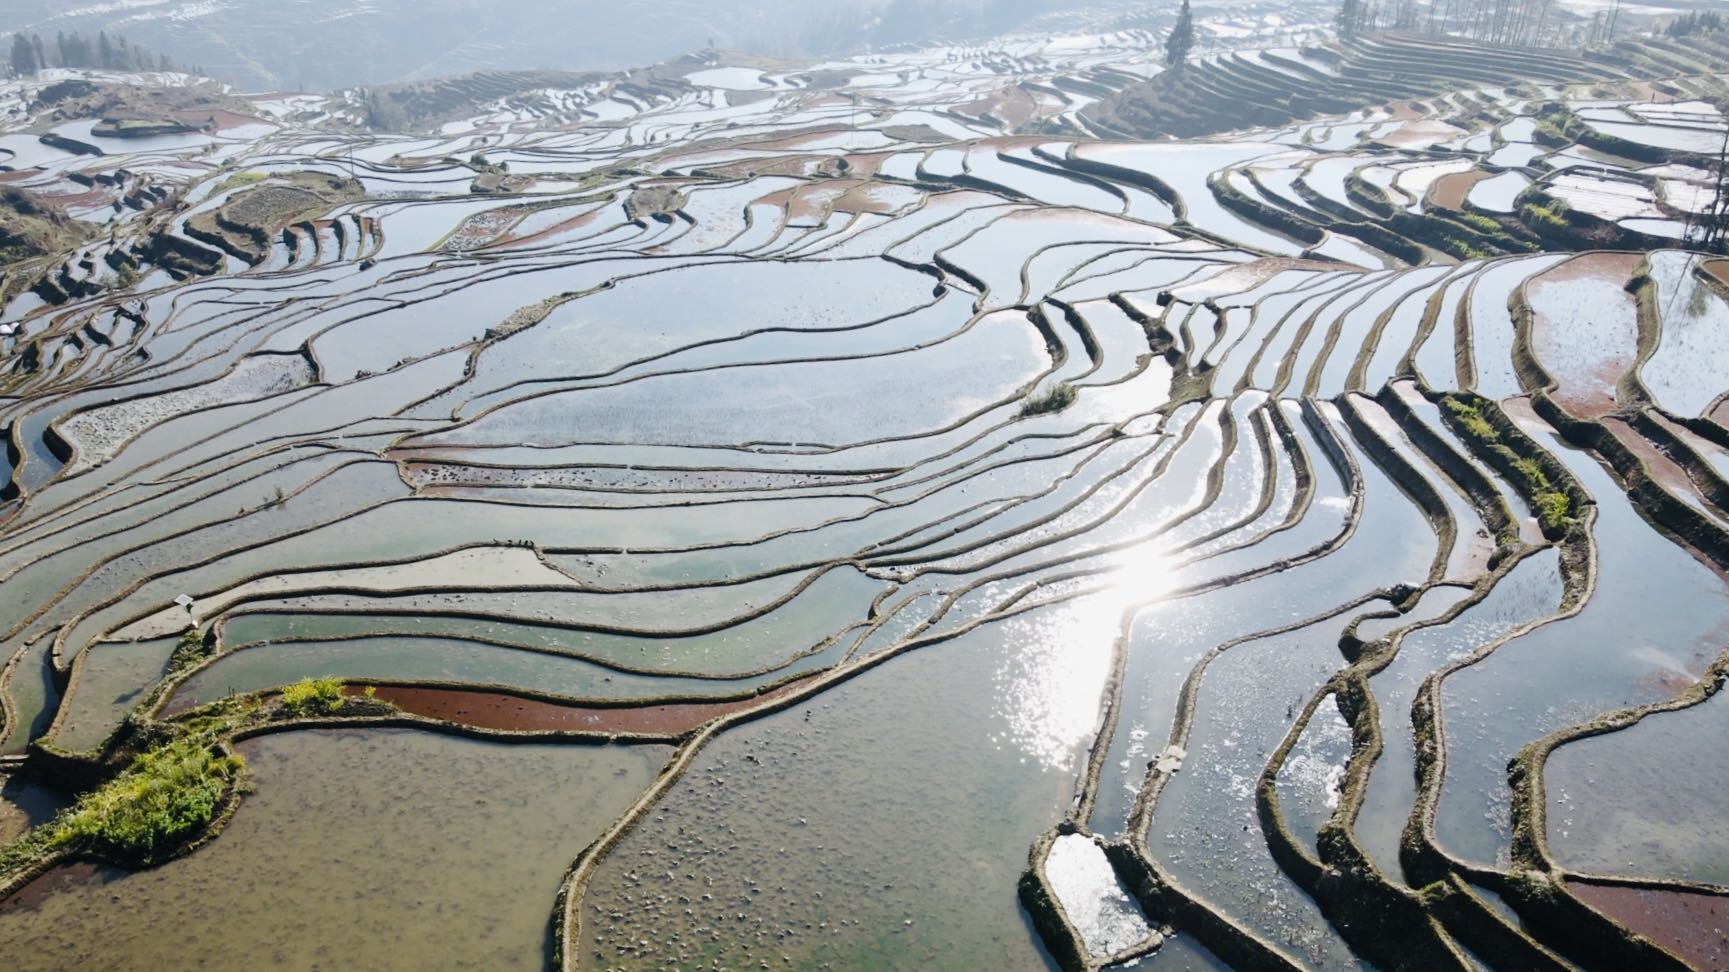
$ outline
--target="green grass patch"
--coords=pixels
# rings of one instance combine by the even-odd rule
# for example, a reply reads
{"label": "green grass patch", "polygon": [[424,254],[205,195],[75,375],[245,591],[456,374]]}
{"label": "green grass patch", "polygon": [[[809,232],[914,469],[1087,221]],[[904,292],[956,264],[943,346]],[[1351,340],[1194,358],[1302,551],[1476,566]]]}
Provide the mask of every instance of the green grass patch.
{"label": "green grass patch", "polygon": [[1569,223],[1562,217],[1552,210],[1543,206],[1535,204],[1525,204],[1520,211],[1522,220],[1527,224],[1539,229],[1546,229],[1553,232],[1560,233],[1568,232],[1571,228]]}
{"label": "green grass patch", "polygon": [[1447,408],[1452,412],[1471,435],[1492,444],[1499,442],[1499,433],[1482,415],[1478,408],[1470,404],[1451,397],[1443,399]]}
{"label": "green grass patch", "polygon": [[218,193],[263,181],[268,177],[268,173],[260,171],[243,171],[229,176],[215,188]]}
{"label": "green grass patch", "polygon": [[192,734],[143,753],[118,778],[88,794],[53,823],[54,838],[59,844],[80,846],[117,861],[147,863],[158,861],[163,853],[182,844],[213,821],[232,782],[244,771],[244,761],[237,755],[221,754],[209,734]]}
{"label": "green grass patch", "polygon": [[1551,489],[1537,492],[1534,498],[1535,506],[1543,524],[1549,529],[1561,529],[1571,524],[1571,503],[1566,493]]}
{"label": "green grass patch", "polygon": [[170,658],[169,667],[170,671],[178,672],[192,666],[210,654],[213,646],[208,645],[197,627],[190,627],[180,637]]}
{"label": "green grass patch", "polygon": [[344,681],[335,677],[308,678],[285,687],[280,695],[283,708],[295,716],[321,715],[330,713],[342,706]]}
{"label": "green grass patch", "polygon": [[1076,400],[1077,392],[1073,385],[1067,382],[1060,382],[1043,392],[1026,399],[1019,413],[1021,417],[1025,417],[1058,412],[1066,408]]}
{"label": "green grass patch", "polygon": [[1489,217],[1475,213],[1458,213],[1454,218],[1468,226],[1486,234],[1497,235],[1502,233],[1503,229],[1499,222]]}
{"label": "green grass patch", "polygon": [[[119,865],[137,868],[158,864],[206,833],[223,809],[226,798],[244,778],[245,760],[220,749],[222,742],[247,729],[313,715],[375,716],[396,711],[394,706],[375,699],[370,685],[362,698],[345,697],[341,678],[306,679],[281,689],[279,706],[269,706],[264,692],[230,697],[186,713],[183,718],[164,723],[131,719],[107,758],[128,761],[113,779],[80,797],[76,804],[0,849],[0,877],[61,851],[94,854]],[[201,657],[210,649],[194,628],[181,637],[175,657]]]}
{"label": "green grass patch", "polygon": [[225,796],[244,773],[244,759],[220,752],[214,732],[184,734],[141,753],[113,780],[81,797],[76,804],[0,851],[0,873],[5,873],[50,853],[67,850],[93,853],[121,865],[142,866],[157,863],[207,828],[220,813]]}
{"label": "green grass patch", "polygon": [[1448,395],[1442,401],[1466,432],[1483,443],[1485,447],[1501,455],[1524,481],[1526,495],[1530,496],[1533,508],[1545,528],[1551,531],[1562,530],[1572,525],[1571,500],[1567,493],[1557,488],[1536,459],[1520,455],[1502,441],[1499,432],[1483,415],[1479,407]]}

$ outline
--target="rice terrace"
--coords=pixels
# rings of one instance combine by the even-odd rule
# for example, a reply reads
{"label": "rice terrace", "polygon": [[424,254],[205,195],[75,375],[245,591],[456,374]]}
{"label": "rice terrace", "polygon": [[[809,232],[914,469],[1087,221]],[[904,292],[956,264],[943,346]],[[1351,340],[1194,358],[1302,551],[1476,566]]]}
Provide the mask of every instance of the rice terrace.
{"label": "rice terrace", "polygon": [[453,4],[152,0],[78,8],[21,0],[0,19],[0,406],[0,968],[77,969],[1589,970],[1729,970],[1729,477],[1729,10],[1702,0],[1104,0],[849,0],[818,12],[728,0],[535,13],[452,25]]}

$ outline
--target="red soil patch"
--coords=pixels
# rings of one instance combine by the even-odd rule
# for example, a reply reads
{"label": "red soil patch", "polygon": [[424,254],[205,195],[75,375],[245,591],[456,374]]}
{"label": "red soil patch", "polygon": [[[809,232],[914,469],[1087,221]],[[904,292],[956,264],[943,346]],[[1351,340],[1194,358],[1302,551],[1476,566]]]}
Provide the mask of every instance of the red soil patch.
{"label": "red soil patch", "polygon": [[907,207],[907,202],[894,198],[898,188],[881,183],[865,182],[850,189],[834,203],[834,211],[859,214],[863,213],[894,214]]}
{"label": "red soil patch", "polygon": [[846,154],[844,157],[848,165],[848,175],[860,177],[870,177],[875,175],[884,161],[896,153],[890,152],[878,152],[876,153]]}
{"label": "red soil patch", "polygon": [[1029,94],[1017,87],[1012,87],[955,107],[955,112],[973,117],[981,117],[988,115],[1006,123],[1006,128],[1015,129],[1032,120],[1038,112],[1040,106]]}
{"label": "red soil patch", "polygon": [[1487,172],[1474,170],[1468,172],[1447,174],[1435,182],[1430,191],[1429,200],[1433,205],[1457,211],[1463,211],[1464,202],[1470,190],[1474,185],[1490,176]]}
{"label": "red soil patch", "polygon": [[787,222],[792,225],[820,225],[828,216],[838,199],[862,183],[855,181],[831,181],[797,187],[791,190],[793,195],[787,207]]}
{"label": "red soil patch", "polygon": [[1689,892],[1600,885],[1571,881],[1567,889],[1595,909],[1669,949],[1700,970],[1720,970],[1729,968],[1729,897]]}
{"label": "red soil patch", "polygon": [[[1611,346],[1603,348],[1596,361],[1587,363],[1570,373],[1561,370],[1560,362],[1579,363],[1580,351],[1574,347],[1578,325],[1574,320],[1555,320],[1536,309],[1539,302],[1533,301],[1531,345],[1536,357],[1558,384],[1553,399],[1571,414],[1583,418],[1597,418],[1614,410],[1617,405],[1614,389],[1621,377],[1634,365],[1637,354],[1637,310],[1632,297],[1623,295],[1625,303],[1621,320],[1625,330]],[[1526,294],[1535,294],[1541,288],[1576,280],[1603,279],[1622,286],[1631,277],[1641,257],[1637,254],[1596,253],[1574,258],[1532,278],[1526,285]]]}
{"label": "red soil patch", "polygon": [[596,220],[608,208],[603,206],[523,237],[510,233],[497,242],[515,245],[540,241],[579,229]]}
{"label": "red soil patch", "polygon": [[[611,706],[575,705],[481,690],[394,686],[376,686],[376,698],[393,703],[405,712],[476,728],[513,731],[585,731],[605,733],[683,734],[713,719],[759,703],[790,691],[788,686],[762,696],[723,702],[681,703]],[[348,687],[348,694],[359,694],[364,689]]]}
{"label": "red soil patch", "polygon": [[1684,501],[1694,504],[1702,502],[1693,483],[1685,471],[1672,459],[1621,419],[1611,417],[1602,420],[1603,426],[1607,429],[1644,464],[1652,478],[1668,491]]}

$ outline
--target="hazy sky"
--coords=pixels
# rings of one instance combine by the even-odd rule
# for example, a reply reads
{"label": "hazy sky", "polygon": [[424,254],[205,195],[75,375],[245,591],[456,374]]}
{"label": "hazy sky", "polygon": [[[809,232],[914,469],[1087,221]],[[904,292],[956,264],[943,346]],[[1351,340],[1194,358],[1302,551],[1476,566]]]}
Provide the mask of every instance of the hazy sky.
{"label": "hazy sky", "polygon": [[873,26],[892,0],[843,0],[798,4],[775,0],[547,0],[501,3],[491,0],[109,0],[84,4],[66,0],[8,0],[0,5],[0,31],[33,30],[51,41],[55,30],[120,32],[130,41],[249,88],[315,89],[452,74],[483,67],[614,69],[647,64],[710,45],[789,55],[855,49],[874,40],[885,42],[927,33],[935,35],[966,27],[1005,29],[1058,0],[896,0],[895,36],[876,36]]}

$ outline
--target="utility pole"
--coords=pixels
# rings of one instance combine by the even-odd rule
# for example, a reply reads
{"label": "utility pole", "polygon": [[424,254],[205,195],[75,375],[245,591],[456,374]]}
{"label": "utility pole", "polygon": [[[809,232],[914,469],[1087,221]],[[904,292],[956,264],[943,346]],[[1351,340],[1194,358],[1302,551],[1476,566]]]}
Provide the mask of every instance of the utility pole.
{"label": "utility pole", "polygon": [[1702,221],[1704,231],[1701,248],[1709,251],[1723,249],[1726,234],[1729,229],[1729,195],[1729,117],[1725,117],[1724,137],[1711,180],[1713,196],[1706,205]]}

